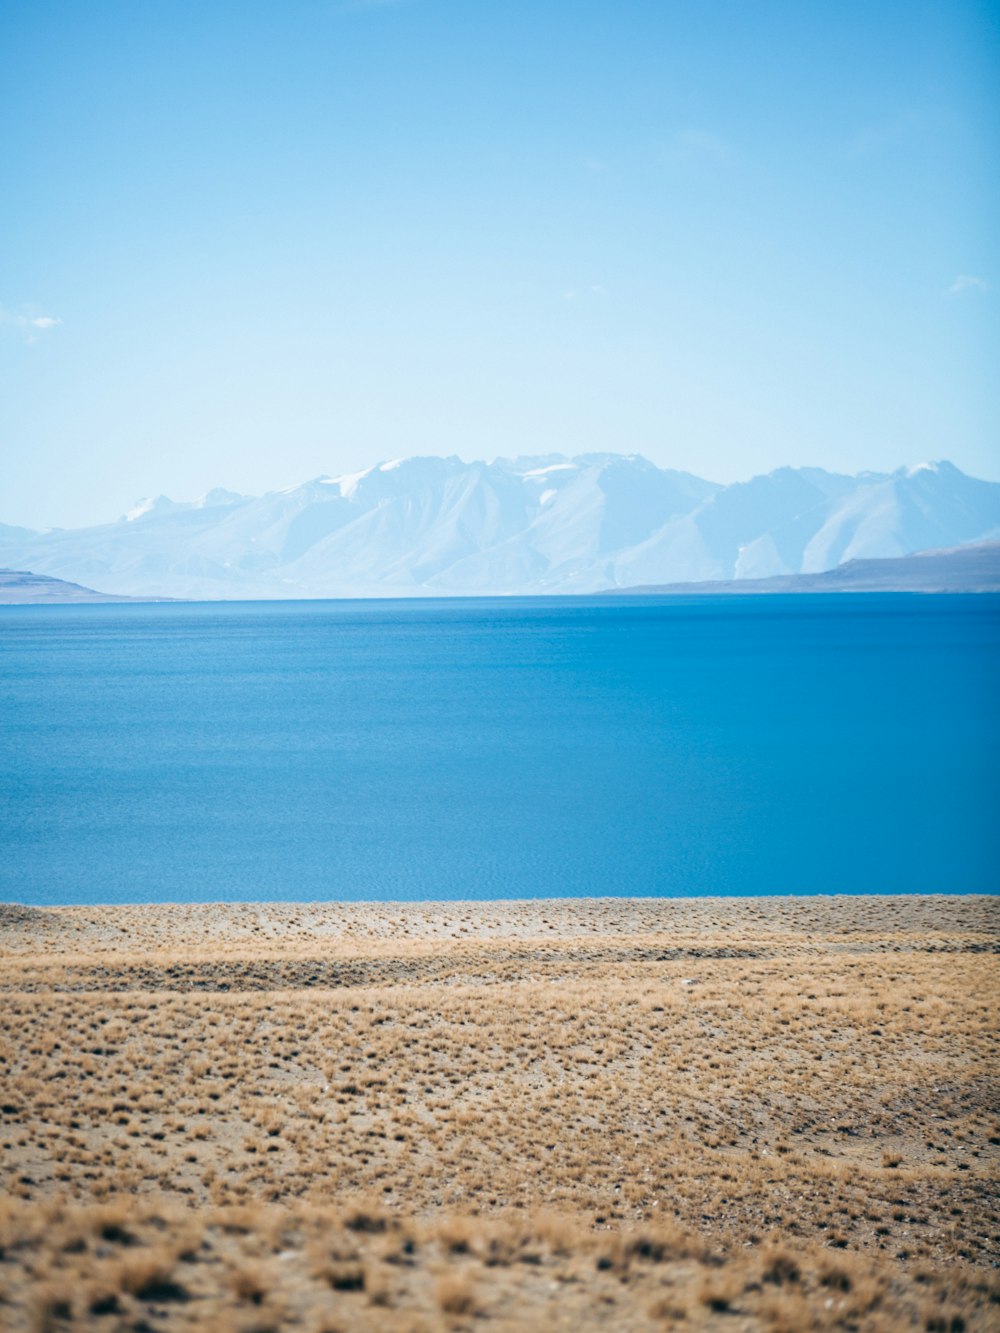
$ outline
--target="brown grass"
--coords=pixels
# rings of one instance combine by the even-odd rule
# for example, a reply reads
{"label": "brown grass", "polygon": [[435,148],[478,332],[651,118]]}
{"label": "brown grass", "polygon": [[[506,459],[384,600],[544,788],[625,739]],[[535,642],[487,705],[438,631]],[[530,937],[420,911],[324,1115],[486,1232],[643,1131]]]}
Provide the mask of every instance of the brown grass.
{"label": "brown grass", "polygon": [[276,905],[0,911],[0,1321],[13,1327],[130,1327],[155,1313],[157,1328],[220,1325],[425,1329],[488,1322],[490,1327],[985,1328],[997,1326],[998,1196],[996,899],[851,899],[391,905]]}

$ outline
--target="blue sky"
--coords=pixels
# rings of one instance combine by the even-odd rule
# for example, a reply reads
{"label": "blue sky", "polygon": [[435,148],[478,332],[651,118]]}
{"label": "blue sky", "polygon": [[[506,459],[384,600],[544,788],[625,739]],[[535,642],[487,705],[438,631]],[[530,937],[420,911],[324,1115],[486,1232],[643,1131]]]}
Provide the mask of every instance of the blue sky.
{"label": "blue sky", "polygon": [[946,456],[974,474],[998,478],[1000,7],[981,3],[576,0],[396,0],[197,0],[8,0],[0,9],[0,522],[66,526],[113,519],[141,494],[191,498],[218,484],[252,493],[410,453],[455,453],[467,458],[534,452],[631,451],[726,482],[790,462],[853,471]]}

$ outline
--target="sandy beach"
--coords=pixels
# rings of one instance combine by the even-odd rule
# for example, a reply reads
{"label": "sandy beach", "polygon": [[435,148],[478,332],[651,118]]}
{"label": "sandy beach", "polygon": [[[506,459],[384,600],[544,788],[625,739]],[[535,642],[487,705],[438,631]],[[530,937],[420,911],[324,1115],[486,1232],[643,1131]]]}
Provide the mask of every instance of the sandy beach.
{"label": "sandy beach", "polygon": [[415,904],[265,904],[36,909],[0,905],[0,1171],[0,1325],[14,1329],[227,1329],[646,1328],[988,1330],[1000,1320],[997,1071],[999,900],[984,897],[608,900]]}

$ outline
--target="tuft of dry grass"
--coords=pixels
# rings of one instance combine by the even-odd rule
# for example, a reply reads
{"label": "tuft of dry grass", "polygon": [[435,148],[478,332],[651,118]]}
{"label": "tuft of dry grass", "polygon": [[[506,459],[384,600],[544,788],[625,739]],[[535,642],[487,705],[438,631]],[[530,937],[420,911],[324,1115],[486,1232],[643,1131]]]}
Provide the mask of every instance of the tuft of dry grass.
{"label": "tuft of dry grass", "polygon": [[467,1315],[474,1312],[476,1304],[475,1283],[466,1275],[455,1275],[443,1276],[435,1286],[435,1299],[441,1310],[450,1315]]}

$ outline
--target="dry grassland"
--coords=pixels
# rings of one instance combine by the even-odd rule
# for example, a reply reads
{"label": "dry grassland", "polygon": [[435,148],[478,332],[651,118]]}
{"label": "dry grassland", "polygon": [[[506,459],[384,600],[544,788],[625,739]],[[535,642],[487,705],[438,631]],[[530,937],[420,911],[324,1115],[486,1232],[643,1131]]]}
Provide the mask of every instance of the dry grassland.
{"label": "dry grassland", "polygon": [[0,1326],[18,1329],[363,1329],[510,1328],[923,1330],[944,1333],[1000,1328],[996,963],[1000,902],[985,898],[838,898],[801,900],[600,901],[491,904],[178,906],[35,910],[0,906]]}

